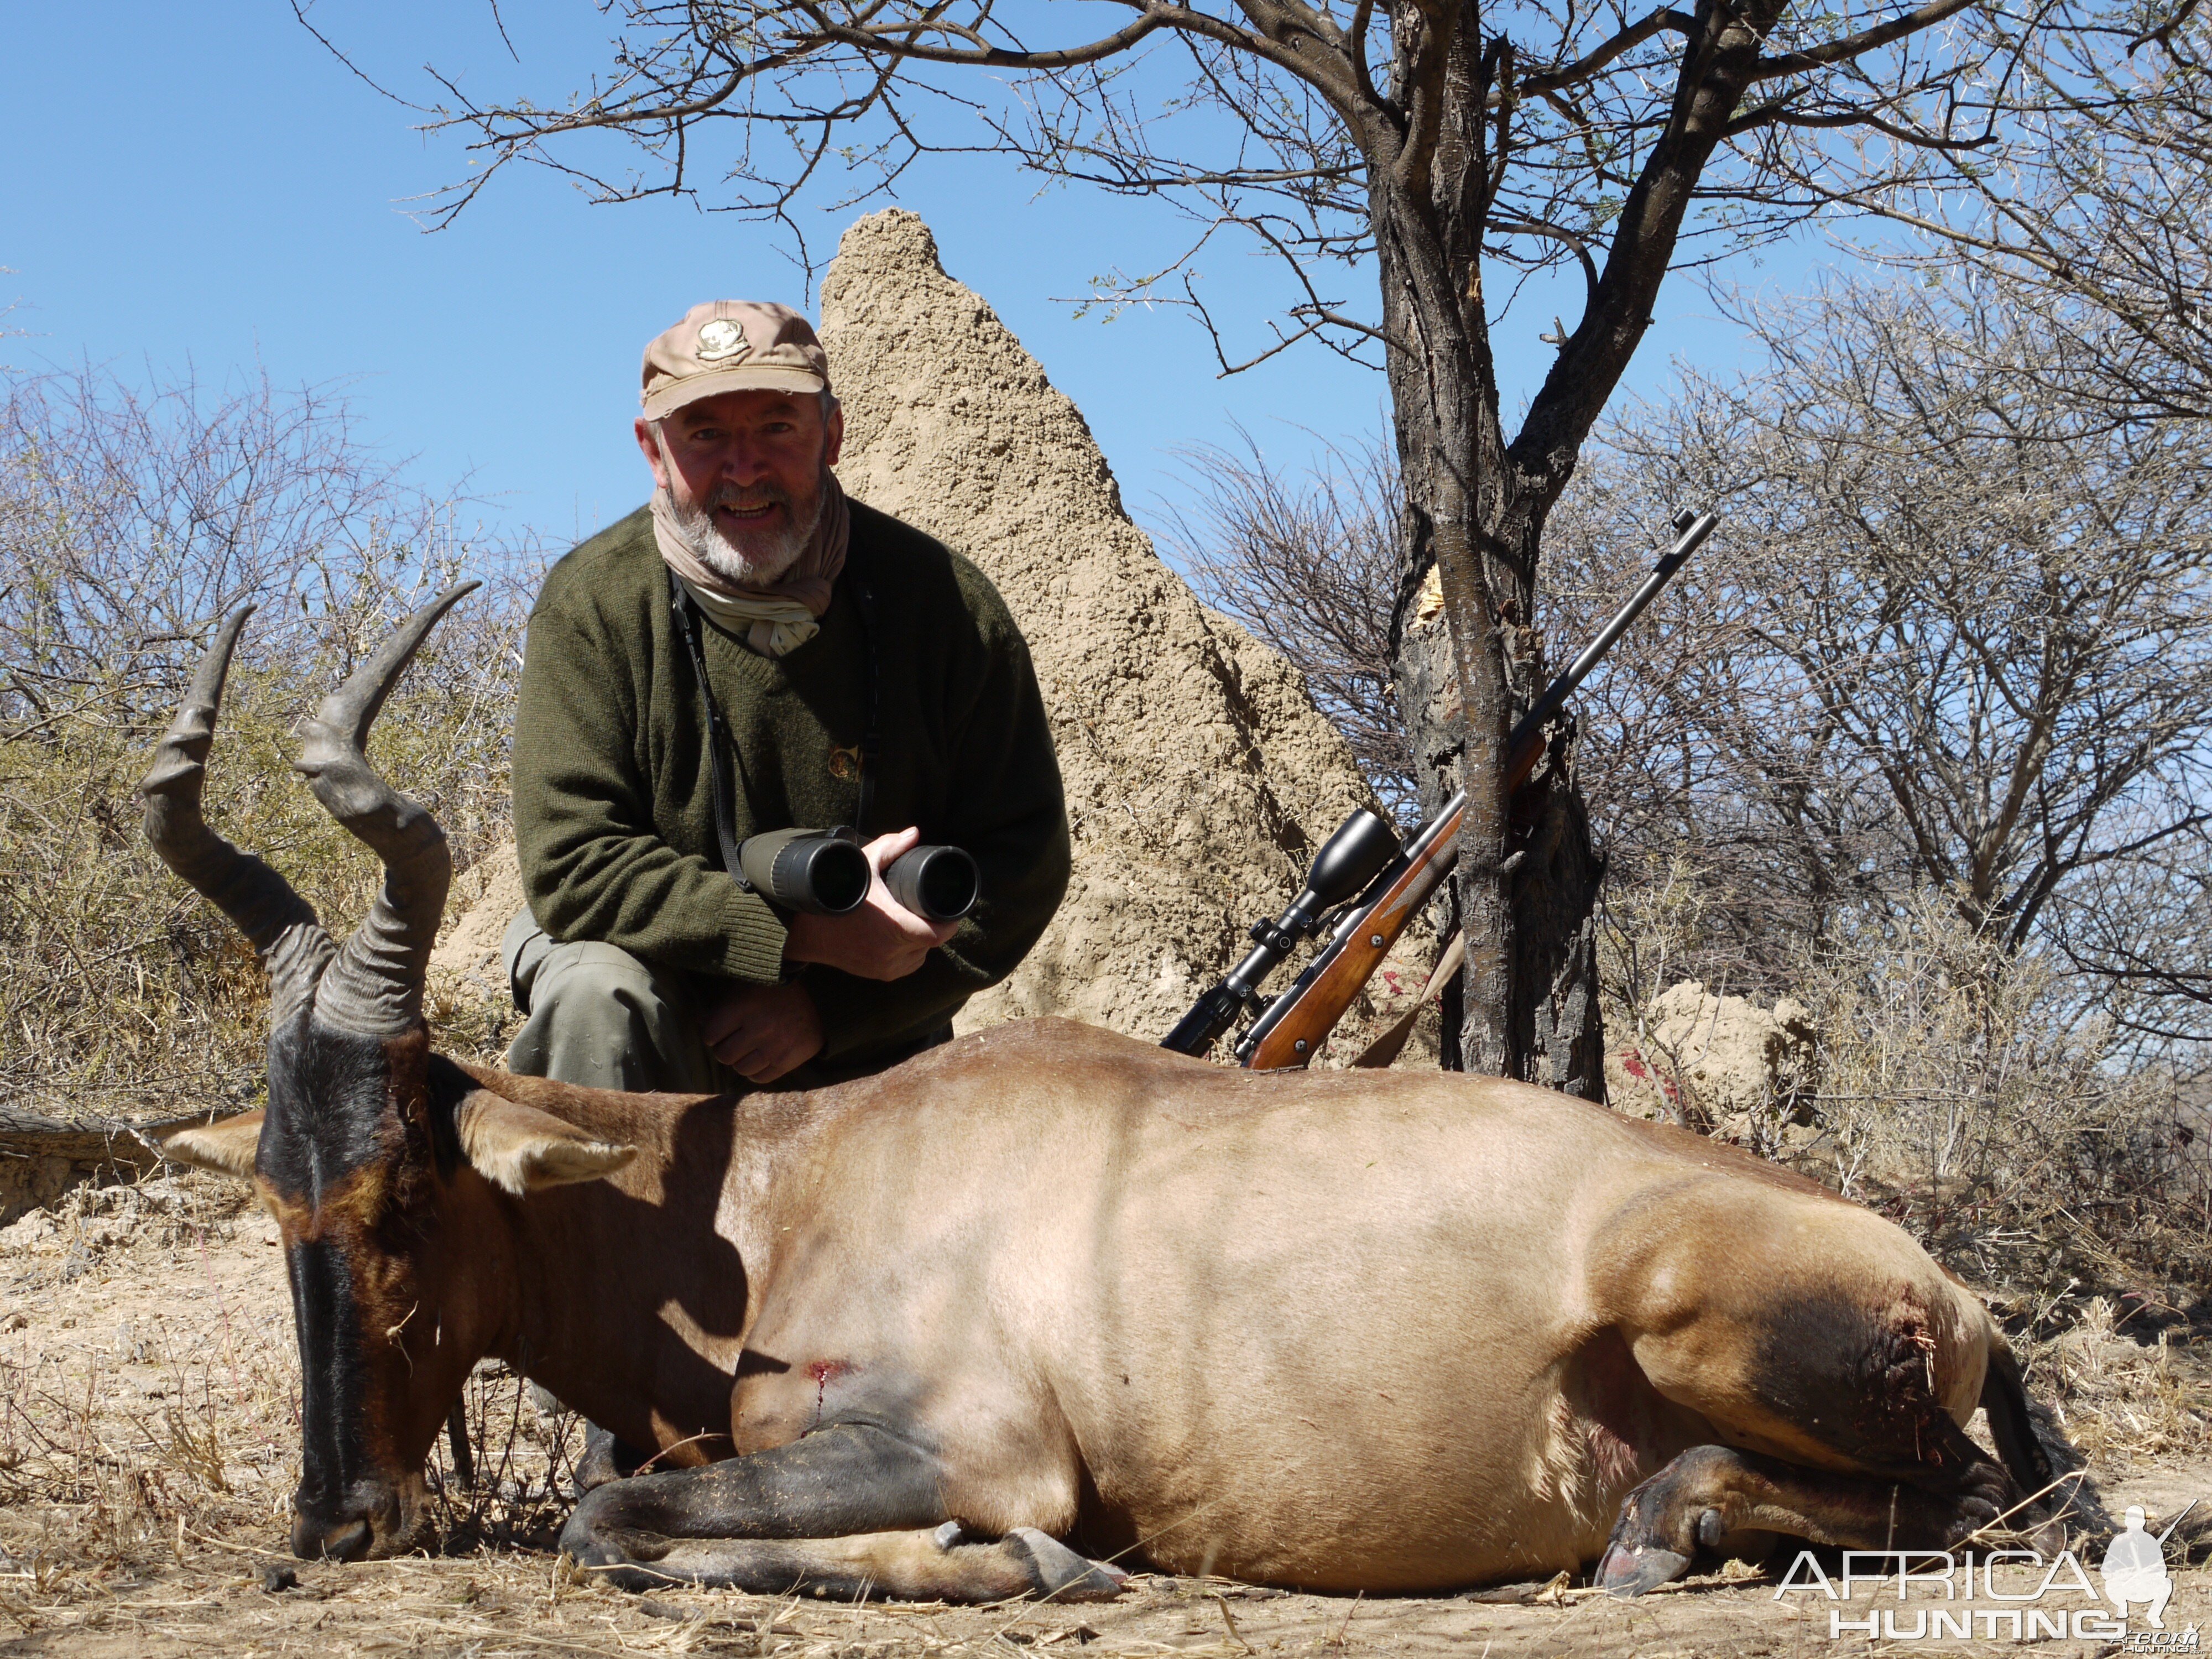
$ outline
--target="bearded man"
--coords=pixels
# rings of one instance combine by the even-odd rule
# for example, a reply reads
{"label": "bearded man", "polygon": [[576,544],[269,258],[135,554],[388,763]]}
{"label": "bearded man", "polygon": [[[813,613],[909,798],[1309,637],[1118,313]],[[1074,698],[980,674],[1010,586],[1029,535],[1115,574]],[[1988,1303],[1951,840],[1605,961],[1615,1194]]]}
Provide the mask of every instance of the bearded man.
{"label": "bearded man", "polygon": [[[879,1070],[950,1036],[951,1018],[968,998],[1010,973],[1046,927],[1065,890],[1071,853],[1060,777],[1027,646],[992,584],[970,563],[919,532],[844,495],[834,471],[844,430],[823,351],[804,317],[782,305],[722,301],[696,307],[646,348],[635,437],[656,484],[651,503],[570,551],[550,573],[532,615],[514,748],[514,816],[527,907],[507,933],[504,956],[525,1023],[507,1056],[511,1070],[596,1087],[708,1092],[748,1085],[806,1088]],[[757,832],[855,826],[878,876],[859,909],[832,917],[781,911],[732,872],[725,850]],[[920,841],[964,848],[980,868],[980,901],[958,924],[936,924],[901,907],[880,878],[884,867]]]}

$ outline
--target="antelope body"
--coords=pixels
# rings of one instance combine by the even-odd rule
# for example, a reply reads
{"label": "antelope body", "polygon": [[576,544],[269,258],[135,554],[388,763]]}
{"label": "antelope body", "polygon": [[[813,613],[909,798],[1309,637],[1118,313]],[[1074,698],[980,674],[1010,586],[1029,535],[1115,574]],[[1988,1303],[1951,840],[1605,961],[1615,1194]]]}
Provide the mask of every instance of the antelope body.
{"label": "antelope body", "polygon": [[[430,1054],[419,995],[448,871],[434,823],[374,777],[361,750],[374,708],[455,591],[425,610],[322,709],[301,762],[321,799],[386,859],[387,885],[359,934],[337,949],[277,876],[204,829],[198,800],[223,671],[242,613],[219,636],[146,785],[155,844],[252,936],[271,969],[275,1008],[266,1112],[173,1137],[171,1155],[250,1177],[282,1226],[302,1351],[303,1469],[292,1535],[298,1552],[353,1557],[410,1547],[422,1525],[422,1463],[471,1364],[495,1354],[673,1468],[597,1486],[572,1516],[562,1547],[621,1584],[692,1582],[922,1598],[1112,1595],[1121,1574],[1092,1555],[1319,1589],[1431,1590],[1584,1565],[1625,1595],[1676,1577],[1697,1553],[1782,1534],[1853,1547],[1948,1547],[2051,1479],[2014,1364],[1986,1310],[1899,1229],[1822,1188],[1733,1149],[1519,1084],[1441,1075],[1232,1072],[1059,1019],[991,1029],[872,1078],[810,1093],[703,1097],[610,1094],[461,1066]],[[1978,1402],[1988,1406],[2002,1467],[1962,1432]]]}

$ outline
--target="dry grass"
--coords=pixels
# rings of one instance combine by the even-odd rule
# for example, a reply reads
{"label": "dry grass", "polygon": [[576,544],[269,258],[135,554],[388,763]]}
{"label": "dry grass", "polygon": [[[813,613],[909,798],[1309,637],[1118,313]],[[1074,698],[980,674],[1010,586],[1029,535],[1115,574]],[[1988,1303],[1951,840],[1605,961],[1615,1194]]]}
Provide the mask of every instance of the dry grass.
{"label": "dry grass", "polygon": [[[60,1341],[0,1355],[0,1504],[41,1509],[62,1523],[61,1543],[70,1556],[121,1562],[184,1534],[243,1526],[262,1530],[287,1514],[298,1474],[298,1363],[274,1225],[213,1178],[188,1175],[129,1186],[79,1189],[58,1212],[35,1212],[1,1235],[0,1282],[12,1282],[15,1326],[49,1325]],[[442,1438],[429,1468],[440,1549],[545,1546],[557,1532],[582,1431],[573,1413],[541,1411],[507,1368],[489,1363],[471,1377],[463,1400],[471,1431],[475,1480],[466,1486],[453,1478]]]}
{"label": "dry grass", "polygon": [[2107,1297],[2087,1298],[2075,1322],[2056,1337],[2025,1345],[2036,1391],[2055,1405],[2075,1443],[2095,1468],[2129,1468],[2212,1459],[2212,1342],[2191,1341],[2187,1328],[2166,1327],[2145,1341],[2126,1334],[2127,1313]]}

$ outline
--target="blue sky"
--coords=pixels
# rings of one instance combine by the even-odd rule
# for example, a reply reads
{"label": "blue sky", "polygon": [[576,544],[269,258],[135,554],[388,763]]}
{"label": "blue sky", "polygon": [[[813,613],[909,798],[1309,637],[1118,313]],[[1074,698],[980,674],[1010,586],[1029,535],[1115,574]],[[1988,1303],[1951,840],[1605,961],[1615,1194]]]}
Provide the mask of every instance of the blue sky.
{"label": "blue sky", "polygon": [[[13,0],[0,15],[0,295],[17,301],[0,359],[21,369],[88,360],[133,376],[191,371],[215,383],[259,363],[280,384],[348,382],[364,429],[387,453],[415,456],[416,482],[441,489],[466,477],[489,524],[566,543],[627,511],[643,497],[642,470],[628,438],[641,345],[699,298],[800,296],[800,277],[764,229],[672,201],[599,207],[544,170],[503,174],[449,230],[423,234],[406,202],[465,173],[459,139],[417,133],[414,119],[329,57],[279,0],[115,0],[96,14]],[[1085,413],[1139,519],[1178,489],[1179,447],[1230,440],[1241,422],[1274,454],[1297,461],[1322,436],[1364,434],[1377,425],[1382,380],[1311,347],[1287,353],[1258,371],[1221,380],[1202,333],[1182,315],[1140,310],[1107,323],[1067,305],[1098,271],[1140,266],[1184,232],[1161,207],[1073,187],[1039,195],[1035,181],[992,157],[926,162],[898,198],[931,222],[951,274],[981,293]],[[585,0],[506,9],[525,63],[516,70],[482,4],[416,0],[321,0],[311,15],[386,84],[426,97],[425,61],[464,76],[473,87],[561,94],[597,68],[598,15]],[[1631,379],[1634,389],[1663,391],[1673,356],[1730,362],[1735,340],[1696,284],[1677,277]],[[1239,249],[1202,260],[1209,294],[1273,290],[1267,267]],[[1510,404],[1544,368],[1532,325],[1503,343]],[[1808,256],[1795,251],[1752,278],[1798,286]],[[810,234],[825,251],[859,209],[814,216]]]}

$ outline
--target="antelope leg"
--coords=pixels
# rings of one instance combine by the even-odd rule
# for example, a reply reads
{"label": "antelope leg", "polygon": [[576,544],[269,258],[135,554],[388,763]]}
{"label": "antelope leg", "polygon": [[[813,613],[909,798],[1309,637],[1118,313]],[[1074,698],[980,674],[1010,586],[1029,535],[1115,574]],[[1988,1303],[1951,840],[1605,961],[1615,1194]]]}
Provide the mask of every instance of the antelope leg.
{"label": "antelope leg", "polygon": [[982,1601],[1029,1595],[1076,1601],[1111,1598],[1125,1574],[1087,1560],[1036,1528],[1018,1528],[993,1542],[969,1542],[945,1510],[938,1471],[931,1457],[878,1427],[841,1424],[784,1445],[700,1467],[635,1476],[596,1487],[581,1500],[562,1534],[562,1549],[587,1571],[623,1589],[641,1589],[692,1583],[775,1595],[804,1588],[829,1596]]}

